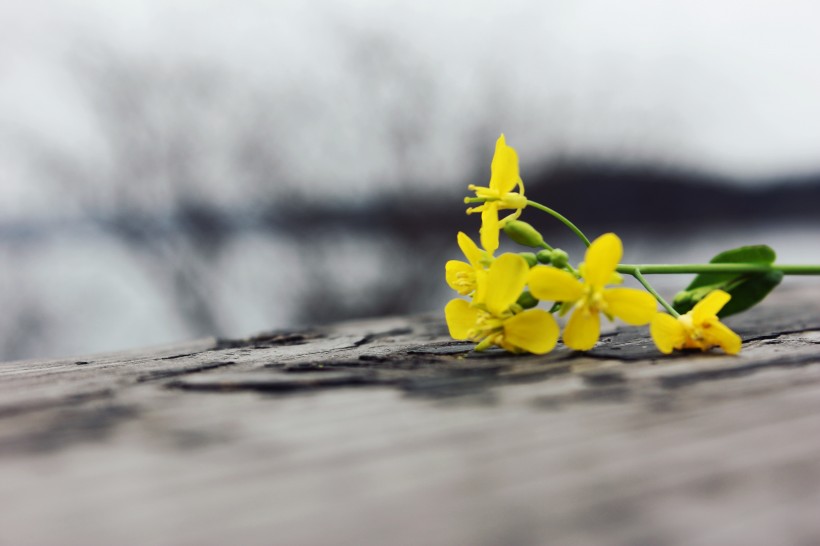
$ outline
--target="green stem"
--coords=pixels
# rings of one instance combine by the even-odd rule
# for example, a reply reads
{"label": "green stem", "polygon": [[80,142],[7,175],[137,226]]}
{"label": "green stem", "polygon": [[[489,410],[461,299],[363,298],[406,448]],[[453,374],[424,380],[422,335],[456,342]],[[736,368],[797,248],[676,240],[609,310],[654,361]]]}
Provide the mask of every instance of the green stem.
{"label": "green stem", "polygon": [[640,282],[644,287],[673,317],[680,317],[679,313],[657,292],[643,276],[640,269],[635,268],[630,274]]}
{"label": "green stem", "polygon": [[635,270],[645,274],[689,274],[712,273],[762,273],[772,271],[779,271],[786,275],[820,275],[820,265],[781,265],[777,264],[767,265],[756,263],[731,263],[729,264],[621,264],[616,268],[619,273],[634,275]]}
{"label": "green stem", "polygon": [[561,222],[573,232],[578,238],[582,240],[586,247],[589,247],[591,243],[581,230],[568,219],[556,211],[552,209],[528,199],[527,204],[552,216]]}

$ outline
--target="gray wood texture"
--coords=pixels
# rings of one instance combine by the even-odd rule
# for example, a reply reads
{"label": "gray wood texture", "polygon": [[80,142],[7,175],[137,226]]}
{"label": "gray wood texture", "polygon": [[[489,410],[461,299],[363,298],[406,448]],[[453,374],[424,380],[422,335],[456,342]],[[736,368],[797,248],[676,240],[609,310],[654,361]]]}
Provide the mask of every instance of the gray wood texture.
{"label": "gray wood texture", "polygon": [[78,544],[487,545],[820,544],[820,289],[807,283],[782,288],[758,308],[727,321],[746,341],[740,357],[689,352],[664,359],[651,345],[646,328],[610,329],[595,350],[583,355],[561,347],[545,357],[470,352],[470,345],[449,340],[440,315],[360,321],[295,332],[276,332],[242,340],[203,340],[168,348],[62,360],[0,363],[0,544]]}

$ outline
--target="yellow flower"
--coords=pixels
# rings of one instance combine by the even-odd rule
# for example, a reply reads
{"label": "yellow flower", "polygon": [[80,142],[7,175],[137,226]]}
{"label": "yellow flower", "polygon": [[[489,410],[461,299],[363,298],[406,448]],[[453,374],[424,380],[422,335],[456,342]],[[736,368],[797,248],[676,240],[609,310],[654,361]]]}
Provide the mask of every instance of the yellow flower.
{"label": "yellow flower", "polygon": [[664,313],[658,313],[653,319],[650,326],[650,333],[658,349],[665,354],[671,353],[673,349],[700,349],[704,352],[715,346],[720,346],[726,354],[734,355],[740,351],[742,340],[737,334],[719,321],[717,314],[731,298],[730,294],[721,290],[714,290],[701,300],[687,313],[677,318]]}
{"label": "yellow flower", "polygon": [[612,279],[623,252],[621,240],[614,234],[608,233],[593,241],[586,252],[581,282],[568,272],[553,267],[537,266],[531,270],[529,280],[530,290],[537,299],[564,302],[566,310],[571,306],[573,310],[563,334],[564,343],[574,350],[590,350],[600,337],[600,313],[604,313],[611,321],[614,316],[631,325],[648,324],[657,311],[654,296],[640,290],[627,288],[604,288]]}
{"label": "yellow flower", "polygon": [[[488,188],[469,184],[468,189],[476,194],[476,198],[465,198],[465,203],[482,202],[480,206],[473,207],[467,210],[468,214],[481,212],[482,224],[480,231],[481,244],[488,253],[493,253],[499,248],[499,232],[507,222],[517,219],[520,215],[522,210],[527,204],[527,200],[524,196],[524,187],[520,176],[517,152],[511,147],[506,145],[505,138],[503,134],[497,140],[495,152],[491,165],[491,176]],[[499,210],[513,209],[516,211],[499,221]],[[513,192],[517,185],[519,192]]]}
{"label": "yellow flower", "polygon": [[490,254],[482,250],[463,232],[459,232],[457,238],[458,244],[469,263],[458,260],[449,260],[445,265],[446,280],[449,286],[462,295],[468,295],[476,291],[478,287],[484,285],[483,280],[486,276],[486,268],[493,259]]}
{"label": "yellow flower", "polygon": [[456,339],[467,339],[479,342],[475,350],[482,350],[493,344],[512,352],[526,352],[541,354],[551,351],[557,343],[559,328],[551,313],[538,309],[522,310],[516,303],[527,281],[529,266],[521,256],[513,254],[503,254],[491,264],[487,273],[486,288],[480,296],[475,298],[473,304],[461,299],[451,300],[444,309],[450,335]]}

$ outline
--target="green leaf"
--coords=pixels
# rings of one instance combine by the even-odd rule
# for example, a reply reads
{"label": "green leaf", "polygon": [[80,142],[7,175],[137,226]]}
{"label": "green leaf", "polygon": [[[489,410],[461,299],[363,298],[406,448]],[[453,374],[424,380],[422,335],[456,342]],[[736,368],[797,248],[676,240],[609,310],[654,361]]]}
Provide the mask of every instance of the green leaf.
{"label": "green leaf", "polygon": [[[718,273],[698,274],[686,289],[675,296],[672,306],[680,313],[686,313],[710,292],[719,288],[727,292],[733,297],[717,315],[721,317],[729,316],[746,310],[763,300],[781,281],[783,276],[782,272],[774,270],[760,273]],[[772,265],[777,257],[774,250],[765,245],[752,245],[724,251],[714,257],[709,263],[747,263],[759,265]]]}

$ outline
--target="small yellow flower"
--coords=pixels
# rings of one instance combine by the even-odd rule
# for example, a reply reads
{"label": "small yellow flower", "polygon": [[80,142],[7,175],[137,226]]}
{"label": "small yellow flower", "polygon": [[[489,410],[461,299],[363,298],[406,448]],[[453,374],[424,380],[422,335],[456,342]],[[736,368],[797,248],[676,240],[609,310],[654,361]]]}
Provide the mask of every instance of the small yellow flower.
{"label": "small yellow flower", "polygon": [[467,259],[468,263],[458,260],[449,260],[445,265],[446,280],[449,286],[462,295],[468,295],[476,291],[479,286],[483,286],[483,280],[486,276],[486,268],[493,259],[490,254],[482,250],[473,242],[471,238],[462,232],[459,232],[457,238],[458,244]]}
{"label": "small yellow flower", "polygon": [[521,256],[513,254],[503,254],[491,264],[487,272],[486,287],[482,294],[476,296],[473,304],[461,299],[451,300],[444,309],[450,335],[456,339],[467,339],[479,342],[475,350],[482,350],[493,344],[515,353],[526,352],[541,354],[551,351],[556,345],[559,332],[558,325],[551,314],[541,309],[530,309],[522,311],[516,302],[526,284],[529,268],[528,264]]}
{"label": "small yellow flower", "polygon": [[730,294],[721,290],[714,290],[701,300],[687,313],[677,318],[664,313],[658,313],[652,320],[650,327],[650,333],[658,349],[665,354],[671,353],[673,349],[700,349],[704,351],[716,346],[721,347],[725,353],[732,355],[736,354],[740,351],[742,340],[737,334],[719,321],[717,314],[731,298]]}
{"label": "small yellow flower", "polygon": [[[481,212],[482,224],[480,231],[481,244],[488,253],[493,253],[499,248],[499,232],[507,222],[517,219],[520,215],[522,210],[527,204],[527,200],[524,194],[524,188],[519,171],[519,163],[516,151],[511,147],[506,145],[505,138],[503,134],[497,140],[495,152],[491,165],[491,176],[488,188],[469,184],[468,189],[475,192],[476,198],[465,198],[465,203],[473,203],[482,202],[480,206],[473,207],[467,210],[468,214]],[[512,209],[516,211],[499,221],[499,210]],[[517,187],[519,192],[512,191]]]}
{"label": "small yellow flower", "polygon": [[600,337],[600,313],[604,314],[611,320],[616,317],[631,325],[643,325],[649,323],[657,309],[654,296],[640,290],[628,288],[605,288],[606,284],[611,282],[623,252],[621,240],[614,233],[608,233],[593,241],[586,252],[581,282],[568,272],[553,267],[539,266],[532,268],[529,279],[530,290],[535,297],[542,300],[551,300],[565,303],[565,309],[572,307],[572,314],[564,330],[563,339],[567,346],[576,350],[590,350]]}

